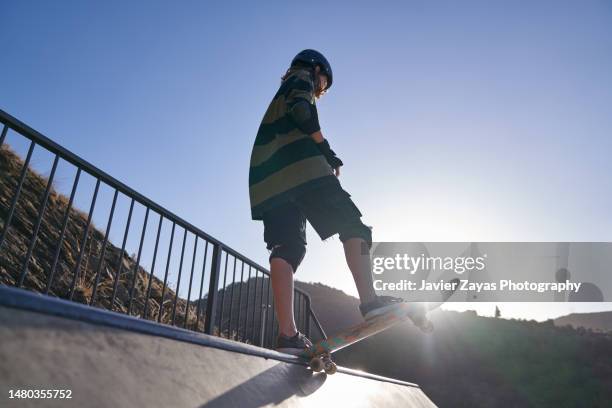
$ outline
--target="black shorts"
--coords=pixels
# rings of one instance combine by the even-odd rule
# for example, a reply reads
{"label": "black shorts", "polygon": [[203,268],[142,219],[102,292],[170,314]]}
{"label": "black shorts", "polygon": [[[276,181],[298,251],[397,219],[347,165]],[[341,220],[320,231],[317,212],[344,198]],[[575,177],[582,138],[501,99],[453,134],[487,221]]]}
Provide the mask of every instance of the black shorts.
{"label": "black shorts", "polygon": [[269,250],[278,245],[306,245],[306,219],[310,223],[322,240],[326,239],[336,234],[340,234],[340,239],[343,243],[348,238],[360,237],[371,243],[371,233],[370,228],[364,225],[361,220],[362,214],[350,198],[350,194],[343,190],[338,183],[315,188],[300,195],[289,202],[276,207],[265,213],[263,217],[264,227],[264,239]]}

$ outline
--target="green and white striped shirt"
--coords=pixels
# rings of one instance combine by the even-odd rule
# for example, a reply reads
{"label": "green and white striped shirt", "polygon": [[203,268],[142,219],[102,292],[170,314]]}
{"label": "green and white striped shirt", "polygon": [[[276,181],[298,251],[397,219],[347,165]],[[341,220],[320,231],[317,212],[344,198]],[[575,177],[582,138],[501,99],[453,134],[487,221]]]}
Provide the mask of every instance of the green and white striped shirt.
{"label": "green and white striped shirt", "polygon": [[[249,188],[252,216],[253,220],[261,220],[265,212],[274,207],[287,202],[306,190],[325,184],[338,182],[331,168],[310,135],[320,129],[316,112],[313,77],[308,69],[297,69],[284,80],[265,113],[257,134],[251,156],[249,178]],[[289,111],[297,103],[301,103],[305,101],[312,105],[313,119],[306,128],[298,124]]]}

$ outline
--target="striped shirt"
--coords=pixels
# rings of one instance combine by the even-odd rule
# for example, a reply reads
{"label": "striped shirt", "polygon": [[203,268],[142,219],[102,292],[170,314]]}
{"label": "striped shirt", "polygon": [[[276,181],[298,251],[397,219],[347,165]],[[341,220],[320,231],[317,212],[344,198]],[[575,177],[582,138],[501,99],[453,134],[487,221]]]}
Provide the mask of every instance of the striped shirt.
{"label": "striped shirt", "polygon": [[289,112],[294,104],[306,101],[311,104],[315,122],[309,126],[309,133],[319,130],[314,93],[314,83],[310,72],[305,69],[297,69],[284,80],[269,106],[260,125],[254,144],[250,160],[249,185],[252,219],[261,220],[266,211],[291,200],[301,193],[323,184],[338,183],[331,168],[310,135],[300,128]]}

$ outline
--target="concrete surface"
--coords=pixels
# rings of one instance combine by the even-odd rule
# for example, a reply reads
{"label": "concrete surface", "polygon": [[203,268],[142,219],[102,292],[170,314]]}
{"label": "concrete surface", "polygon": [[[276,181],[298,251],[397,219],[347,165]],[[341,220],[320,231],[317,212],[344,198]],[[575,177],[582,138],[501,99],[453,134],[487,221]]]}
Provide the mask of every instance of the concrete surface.
{"label": "concrete surface", "polygon": [[[312,372],[293,357],[247,345],[169,327],[117,314],[4,287],[0,289],[0,406],[7,407],[263,407],[271,406],[290,407],[328,406],[369,407],[431,407],[435,406],[416,385],[383,378],[343,368],[333,376]],[[8,398],[10,389],[68,389],[72,391],[72,399],[46,399],[12,400]],[[126,329],[133,324],[134,330]]]}

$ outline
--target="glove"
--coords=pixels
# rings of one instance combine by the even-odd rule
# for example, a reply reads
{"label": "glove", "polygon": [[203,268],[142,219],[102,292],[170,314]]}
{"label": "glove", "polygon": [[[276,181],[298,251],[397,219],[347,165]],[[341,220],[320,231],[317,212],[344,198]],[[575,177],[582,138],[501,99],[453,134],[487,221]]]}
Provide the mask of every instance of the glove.
{"label": "glove", "polygon": [[335,152],[331,149],[328,141],[324,140],[323,142],[317,144],[317,146],[329,164],[333,169],[337,169],[339,167],[343,165],[342,160],[336,156]]}

